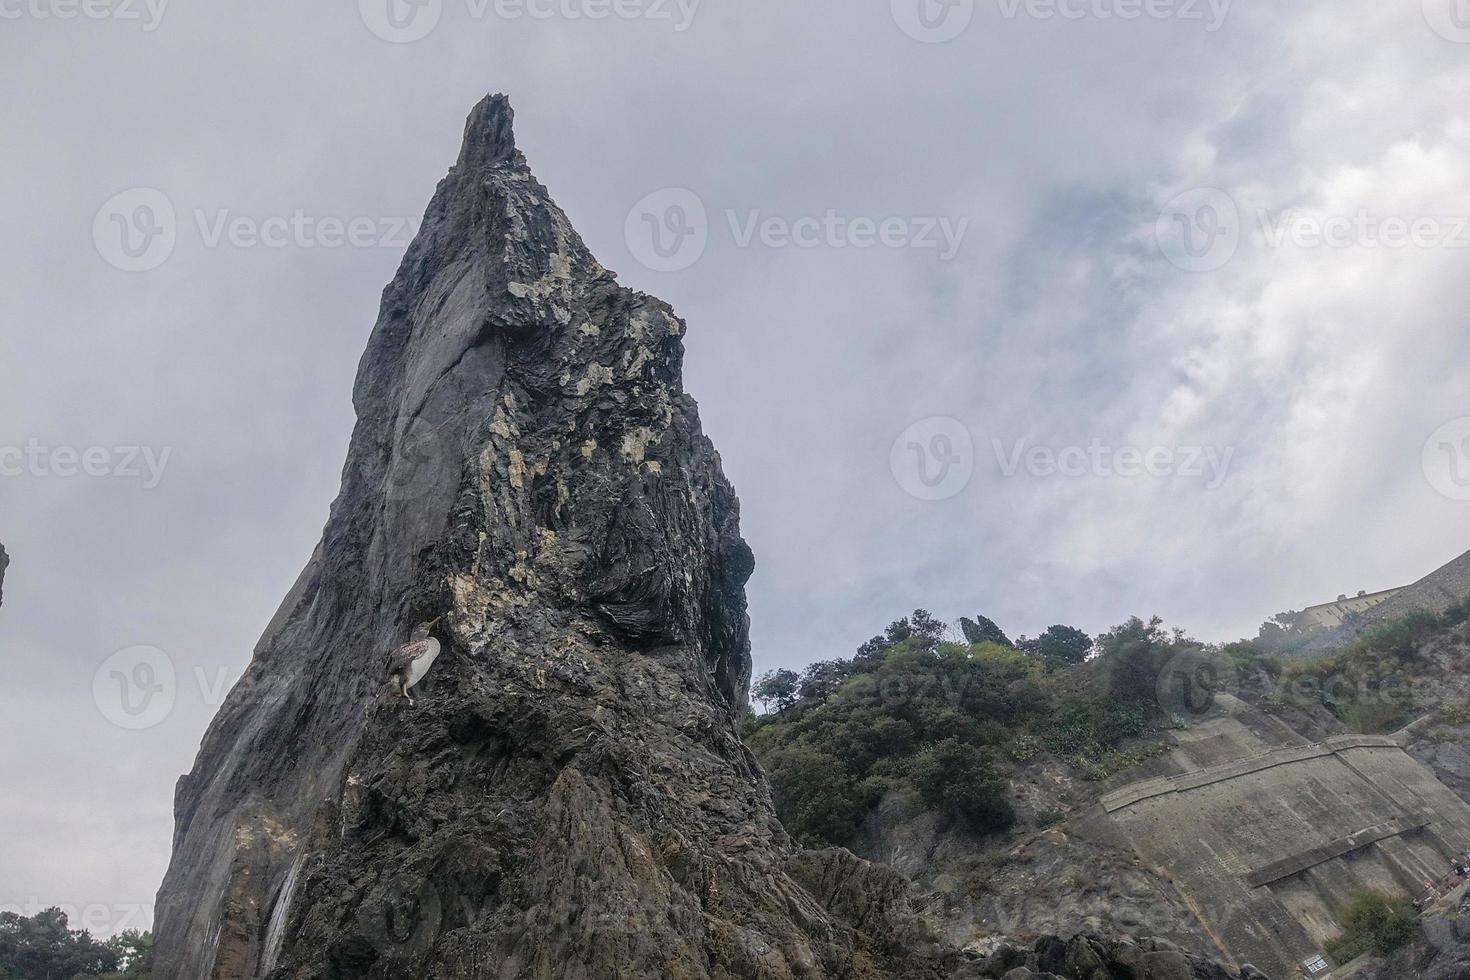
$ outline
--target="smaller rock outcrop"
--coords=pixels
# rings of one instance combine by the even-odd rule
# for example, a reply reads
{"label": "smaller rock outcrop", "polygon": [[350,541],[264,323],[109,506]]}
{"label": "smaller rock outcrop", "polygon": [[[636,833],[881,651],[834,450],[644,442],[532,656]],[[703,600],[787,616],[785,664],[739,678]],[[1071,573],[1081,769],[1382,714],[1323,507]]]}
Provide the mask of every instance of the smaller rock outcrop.
{"label": "smaller rock outcrop", "polygon": [[4,577],[10,561],[9,557],[3,545],[0,545],[0,604],[3,604],[3,593]]}
{"label": "smaller rock outcrop", "polygon": [[1269,980],[1265,975],[1248,965],[1235,973],[1214,962],[1185,953],[1168,942],[1153,940],[1114,940],[1084,934],[1066,941],[1057,937],[1042,937],[1029,950],[1003,945],[985,959],[968,964],[955,974],[955,980],[1099,980],[1122,977],[1132,980]]}
{"label": "smaller rock outcrop", "polygon": [[1439,909],[1423,917],[1414,936],[1404,947],[1385,957],[1369,956],[1352,964],[1347,975],[1354,980],[1462,980],[1470,976],[1470,900],[1462,897],[1457,907]]}

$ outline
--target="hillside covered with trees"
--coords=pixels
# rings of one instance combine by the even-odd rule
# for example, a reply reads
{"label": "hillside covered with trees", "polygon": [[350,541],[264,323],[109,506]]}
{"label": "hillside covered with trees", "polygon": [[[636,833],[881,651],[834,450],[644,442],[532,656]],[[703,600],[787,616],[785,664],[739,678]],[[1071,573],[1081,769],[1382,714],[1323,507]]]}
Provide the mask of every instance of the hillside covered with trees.
{"label": "hillside covered with trees", "polygon": [[28,917],[12,912],[0,912],[0,980],[72,980],[97,977],[106,980],[148,980],[152,959],[152,936],[130,930],[104,941],[97,941],[87,931],[71,930],[66,912],[53,908]]}
{"label": "hillside covered with trees", "polygon": [[784,669],[759,677],[752,695],[765,711],[748,720],[748,740],[770,776],[779,813],[792,835],[809,844],[850,844],[873,808],[895,790],[971,834],[983,835],[1009,830],[1017,817],[1006,779],[1020,767],[1049,756],[1085,780],[1099,781],[1144,760],[1162,747],[1155,735],[1187,724],[1213,690],[1226,690],[1267,710],[1294,714],[1308,729],[1385,733],[1426,715],[1455,726],[1470,723],[1470,693],[1458,680],[1470,611],[1470,601],[1440,614],[1421,612],[1366,630],[1345,647],[1303,660],[1299,631],[1280,617],[1264,625],[1258,638],[1224,645],[1203,644],[1155,620],[1132,619],[1095,638],[1068,626],[1054,626],[1038,638],[1013,640],[984,616],[949,626],[921,610],[896,621],[846,659],[821,660],[799,673]]}
{"label": "hillside covered with trees", "polygon": [[749,721],[748,738],[771,778],[779,812],[789,831],[811,844],[848,844],[869,812],[891,791],[901,790],[975,835],[1008,830],[1016,818],[1004,773],[1046,752],[1076,767],[1086,778],[1101,779],[1139,760],[1150,748],[1141,740],[1170,724],[1154,693],[1155,680],[1165,665],[1183,653],[1204,649],[1181,633],[1166,632],[1159,621],[1132,619],[1095,640],[1074,627],[1054,626],[1038,638],[1013,641],[989,618],[964,619],[953,629],[920,609],[862,645],[852,658],[818,662],[802,672],[776,671],[759,678],[753,695],[767,710]]}

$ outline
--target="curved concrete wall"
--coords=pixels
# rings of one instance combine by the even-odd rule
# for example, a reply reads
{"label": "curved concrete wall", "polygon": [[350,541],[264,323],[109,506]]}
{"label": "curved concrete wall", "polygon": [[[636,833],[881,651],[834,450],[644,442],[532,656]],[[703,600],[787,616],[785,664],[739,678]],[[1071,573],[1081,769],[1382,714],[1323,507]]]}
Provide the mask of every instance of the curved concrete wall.
{"label": "curved concrete wall", "polygon": [[[1470,847],[1470,807],[1387,736],[1342,736],[1322,743],[1288,745],[1166,776],[1156,776],[1121,787],[1103,797],[1103,809],[1143,859],[1170,876],[1224,950],[1239,963],[1248,962],[1274,976],[1295,976],[1297,968],[1320,955],[1326,941],[1342,931],[1336,916],[1349,894],[1369,886],[1419,897],[1426,880],[1439,881],[1451,868],[1456,855]],[[1196,727],[1175,758],[1189,751],[1190,743],[1209,744],[1213,737],[1242,745],[1240,718],[1223,718]]]}

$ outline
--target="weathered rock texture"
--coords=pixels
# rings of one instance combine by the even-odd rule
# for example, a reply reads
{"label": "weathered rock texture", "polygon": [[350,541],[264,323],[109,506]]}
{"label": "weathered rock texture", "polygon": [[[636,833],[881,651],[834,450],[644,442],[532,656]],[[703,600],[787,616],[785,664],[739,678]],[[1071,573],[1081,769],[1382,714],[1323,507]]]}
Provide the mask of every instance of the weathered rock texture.
{"label": "weathered rock texture", "polygon": [[1268,715],[1222,693],[1217,699],[1222,710],[1182,732],[1169,733],[1177,747],[1159,760],[1153,776],[1126,785],[1102,797],[1102,808],[1152,866],[1167,871],[1226,950],[1281,977],[1321,955],[1343,928],[1338,916],[1354,892],[1373,887],[1414,897],[1423,893],[1423,882],[1441,880],[1470,841],[1470,807],[1403,750],[1406,737],[1342,735],[1312,744]]}
{"label": "weathered rock texture", "polygon": [[941,814],[925,812],[903,793],[892,793],[870,816],[854,849],[861,856],[892,867],[912,880],[915,906],[945,942],[971,952],[988,953],[1004,941],[1028,943],[1047,935],[1101,934],[1113,937],[1146,936],[1174,943],[1187,952],[1218,957],[1222,954],[1175,886],[1143,862],[1109,821],[1096,819],[1097,784],[1071,780],[1060,763],[1024,766],[1011,781],[1021,817],[1032,822],[1035,803],[1068,818],[1046,829],[1024,831],[1010,837],[974,837],[949,824]]}
{"label": "weathered rock texture", "polygon": [[[436,191],[422,230],[388,289],[354,389],[358,418],[339,495],[316,553],[260,642],[253,662],[208,732],[193,772],[178,785],[173,860],[159,897],[157,978],[288,978],[850,978],[938,976],[949,965],[913,926],[900,877],[842,852],[797,854],[774,816],[762,775],[734,731],[750,675],[744,588],[754,561],[738,530],[738,504],[681,382],[683,324],[662,301],[623,288],[596,262],[515,149],[507,101],[493,96],[472,112],[459,160]],[[383,658],[418,623],[442,614],[444,651],[413,707],[385,696]]]}
{"label": "weathered rock texture", "polygon": [[1422,918],[1411,941],[1387,957],[1368,955],[1335,974],[1346,980],[1465,980],[1470,977],[1470,904],[1462,897],[1460,902],[1449,908],[1440,908]]}
{"label": "weathered rock texture", "polygon": [[9,565],[10,560],[3,545],[0,545],[0,604],[3,604],[3,593],[4,577]]}
{"label": "weathered rock texture", "polygon": [[956,974],[956,980],[1020,980],[1062,978],[1066,980],[1112,980],[1117,977],[1137,980],[1266,980],[1265,975],[1247,965],[1237,974],[1211,961],[1190,955],[1167,943],[1154,941],[1128,942],[1080,934],[1067,941],[1054,937],[1043,937],[1027,950],[1004,945],[982,961],[968,964]]}

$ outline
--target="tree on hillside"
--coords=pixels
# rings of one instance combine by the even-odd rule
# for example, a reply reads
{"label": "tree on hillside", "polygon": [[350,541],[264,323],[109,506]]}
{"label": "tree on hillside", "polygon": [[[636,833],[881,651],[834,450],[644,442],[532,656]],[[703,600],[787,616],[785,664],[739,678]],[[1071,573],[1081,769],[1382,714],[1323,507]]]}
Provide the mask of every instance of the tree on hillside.
{"label": "tree on hillside", "polygon": [[105,945],[118,955],[120,972],[111,976],[119,980],[147,980],[151,972],[153,963],[153,938],[151,933],[128,930],[108,940]]}
{"label": "tree on hillside", "polygon": [[1057,666],[1073,666],[1085,662],[1091,654],[1094,644],[1092,638],[1082,631],[1065,625],[1054,625],[1036,639],[1021,639],[1020,648],[1050,664]]}
{"label": "tree on hillside", "polygon": [[983,750],[954,739],[946,739],[917,754],[909,764],[910,779],[924,802],[958,820],[970,831],[981,834],[1005,831],[1015,823],[1015,813],[1008,800],[1006,787],[990,767]]}
{"label": "tree on hillside", "polygon": [[1156,703],[1159,674],[1170,660],[1179,654],[1199,647],[1179,633],[1171,635],[1165,630],[1159,617],[1154,617],[1146,623],[1136,616],[1099,638],[1098,645],[1102,660],[1109,670],[1111,694],[1120,701]]}
{"label": "tree on hillside", "polygon": [[764,673],[757,681],[752,690],[752,696],[762,704],[763,708],[768,710],[770,705],[774,703],[777,711],[783,711],[790,707],[797,699],[801,678],[797,673],[786,669],[781,669]]}
{"label": "tree on hillside", "polygon": [[966,641],[971,644],[992,643],[1007,647],[1016,646],[1006,635],[996,623],[982,615],[973,620],[966,618],[961,618],[959,622],[962,633]]}
{"label": "tree on hillside", "polygon": [[818,704],[826,702],[836,691],[842,680],[851,675],[851,664],[847,661],[837,660],[815,662],[801,674],[798,695],[801,700]]}
{"label": "tree on hillside", "polygon": [[78,976],[96,976],[113,972],[119,968],[120,956],[115,948],[95,941],[88,932],[69,930],[67,914],[54,907],[28,918],[12,912],[0,912],[0,977],[18,980],[70,980]]}
{"label": "tree on hillside", "polygon": [[943,641],[949,627],[943,622],[933,617],[927,610],[917,609],[910,616],[891,622],[883,634],[872,638],[858,648],[856,659],[861,662],[879,659],[892,647],[911,639],[917,639],[924,647],[932,647]]}
{"label": "tree on hillside", "polygon": [[1312,621],[1301,612],[1287,611],[1277,614],[1261,625],[1256,641],[1269,650],[1279,649],[1289,644],[1292,640],[1300,638],[1312,630]]}

